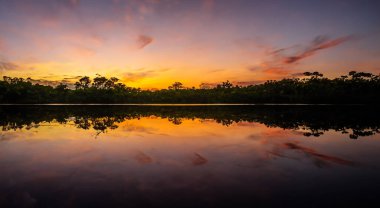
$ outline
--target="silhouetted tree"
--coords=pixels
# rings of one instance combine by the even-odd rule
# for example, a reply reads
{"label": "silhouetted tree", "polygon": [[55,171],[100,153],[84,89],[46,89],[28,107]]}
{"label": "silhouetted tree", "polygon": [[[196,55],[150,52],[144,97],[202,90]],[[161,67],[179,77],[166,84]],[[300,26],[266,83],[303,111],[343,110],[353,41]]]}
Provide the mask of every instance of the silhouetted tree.
{"label": "silhouetted tree", "polygon": [[56,90],[60,92],[63,92],[67,90],[68,90],[67,85],[65,84],[60,83],[60,84],[55,87],[55,91]]}
{"label": "silhouetted tree", "polygon": [[91,79],[87,76],[80,78],[78,82],[75,83],[76,90],[77,89],[87,89],[89,86],[91,82]]}
{"label": "silhouetted tree", "polygon": [[333,79],[324,78],[320,72],[304,72],[305,77],[301,79],[297,78],[290,78],[279,80],[270,80],[260,84],[245,86],[235,86],[229,81],[223,82],[215,87],[210,84],[201,84],[199,89],[193,88],[185,88],[181,82],[175,82],[167,89],[157,90],[143,90],[139,88],[127,87],[124,83],[119,83],[119,79],[113,77],[109,78],[98,75],[91,85],[91,79],[87,76],[80,78],[74,85],[76,89],[69,89],[66,84],[61,84],[55,87],[47,86],[36,83],[36,80],[4,76],[2,81],[0,81],[0,103],[338,103],[342,104],[351,103],[376,104],[380,103],[380,77],[371,73],[351,71],[346,75]]}
{"label": "silhouetted tree", "polygon": [[227,80],[226,82],[222,82],[222,84],[218,84],[217,87],[218,88],[229,89],[233,87],[233,84],[231,83]]}
{"label": "silhouetted tree", "polygon": [[176,90],[183,89],[184,88],[182,83],[180,82],[175,82],[170,86],[167,88],[170,90]]}
{"label": "silhouetted tree", "polygon": [[105,77],[98,75],[100,76],[95,77],[93,80],[92,86],[98,89],[101,89],[105,87],[106,86],[104,86],[108,79]]}

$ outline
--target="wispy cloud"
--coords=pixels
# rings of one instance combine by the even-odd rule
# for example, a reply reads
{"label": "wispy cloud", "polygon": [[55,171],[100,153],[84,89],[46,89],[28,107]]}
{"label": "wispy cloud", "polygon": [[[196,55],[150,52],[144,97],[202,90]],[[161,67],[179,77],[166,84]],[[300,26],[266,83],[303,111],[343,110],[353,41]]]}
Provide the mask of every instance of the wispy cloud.
{"label": "wispy cloud", "polygon": [[211,73],[216,73],[226,71],[226,69],[214,69],[209,71]]}
{"label": "wispy cloud", "polygon": [[[309,47],[308,47],[301,51],[293,55],[285,57],[283,60],[283,63],[288,64],[290,64],[295,63],[303,59],[311,56],[315,54],[319,51],[325,49],[337,46],[343,43],[352,39],[353,39],[353,36],[346,36],[334,39],[330,39],[326,36],[317,36],[312,42]],[[288,50],[286,49],[281,49],[276,51],[278,52],[276,53]]]}
{"label": "wispy cloud", "polygon": [[[231,82],[233,85],[244,86],[254,85],[259,84],[265,82],[264,80],[250,80],[248,81],[231,81]],[[216,86],[222,83],[211,82],[203,82],[198,86],[202,89],[208,89],[218,87]]]}
{"label": "wispy cloud", "polygon": [[84,76],[70,76],[66,75],[65,79],[64,77],[63,80],[71,82],[74,82],[78,80]]}
{"label": "wispy cloud", "polygon": [[8,62],[0,61],[0,70],[13,70],[18,68],[18,67],[17,65],[10,62]]}
{"label": "wispy cloud", "polygon": [[265,78],[266,79],[273,79],[289,77],[297,77],[299,76],[295,76],[298,72],[298,71],[290,67],[284,66],[281,64],[270,62],[272,63],[262,63],[260,66],[248,67],[248,70],[255,73],[263,75]]}
{"label": "wispy cloud", "polygon": [[284,68],[278,67],[275,67],[271,68],[266,68],[261,71],[268,75],[275,75],[286,76],[293,72],[293,70],[291,69]]}
{"label": "wispy cloud", "polygon": [[153,77],[159,75],[159,74],[170,70],[171,69],[166,68],[162,69],[158,69],[154,70],[155,69],[150,70],[146,70],[143,68],[139,69],[138,69],[133,72],[128,72],[124,74],[123,79],[124,81],[131,82],[135,82],[146,78]]}
{"label": "wispy cloud", "polygon": [[69,85],[73,83],[68,82],[64,80],[56,80],[40,79],[34,79],[30,78],[29,81],[34,84],[46,85],[47,86],[52,86],[54,87],[62,83],[63,84]]}
{"label": "wispy cloud", "polygon": [[15,70],[19,68],[20,67],[16,64],[6,60],[5,59],[0,57],[0,70],[3,71]]}
{"label": "wispy cloud", "polygon": [[263,74],[264,76],[276,78],[293,77],[297,77],[301,76],[300,72],[294,67],[302,60],[317,54],[319,51],[337,46],[343,43],[355,39],[352,35],[331,39],[325,35],[319,35],[305,47],[299,46],[292,46],[273,50],[267,53],[267,59],[261,62],[259,65],[248,67],[249,71]]}
{"label": "wispy cloud", "polygon": [[244,86],[255,85],[263,83],[265,81],[256,80],[252,80],[254,81],[238,81],[233,83],[240,86]]}
{"label": "wispy cloud", "polygon": [[64,75],[60,76],[54,75],[49,75],[37,79],[29,78],[29,81],[34,84],[38,84],[43,85],[52,86],[54,87],[60,84],[64,84],[68,86],[70,88],[74,88],[74,83],[79,80],[82,76],[76,76]]}
{"label": "wispy cloud", "polygon": [[136,42],[137,44],[138,49],[142,49],[146,47],[148,45],[152,43],[154,39],[152,37],[145,35],[139,35]]}

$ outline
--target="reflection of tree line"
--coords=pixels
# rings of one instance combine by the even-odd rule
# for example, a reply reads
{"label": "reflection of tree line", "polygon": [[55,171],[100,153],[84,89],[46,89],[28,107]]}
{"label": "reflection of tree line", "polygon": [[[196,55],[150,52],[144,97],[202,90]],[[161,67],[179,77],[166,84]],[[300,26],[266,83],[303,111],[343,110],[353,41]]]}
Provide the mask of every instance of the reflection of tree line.
{"label": "reflection of tree line", "polygon": [[2,106],[0,109],[0,123],[3,131],[25,128],[29,129],[34,127],[37,128],[43,122],[57,122],[63,124],[71,122],[77,127],[83,129],[94,129],[100,132],[104,132],[109,129],[113,129],[118,128],[117,124],[129,119],[139,119],[145,117],[154,116],[167,119],[174,124],[180,125],[183,119],[211,119],[218,123],[227,126],[235,123],[244,122],[255,122],[264,124],[269,127],[278,127],[286,129],[302,130],[305,136],[321,136],[325,131],[333,130],[349,135],[350,138],[355,139],[362,136],[369,136],[379,133],[380,121],[380,113],[374,107],[366,106],[190,106],[83,106]]}

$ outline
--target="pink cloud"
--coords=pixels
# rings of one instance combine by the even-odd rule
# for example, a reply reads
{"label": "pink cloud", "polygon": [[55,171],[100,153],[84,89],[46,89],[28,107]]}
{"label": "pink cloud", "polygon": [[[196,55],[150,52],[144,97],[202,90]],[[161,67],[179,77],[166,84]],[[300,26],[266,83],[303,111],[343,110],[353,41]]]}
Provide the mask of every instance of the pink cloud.
{"label": "pink cloud", "polygon": [[334,39],[331,39],[326,36],[317,36],[308,46],[301,50],[295,51],[297,47],[293,46],[284,48],[277,49],[267,53],[270,59],[264,61],[257,66],[248,67],[248,71],[249,70],[253,72],[260,73],[267,77],[274,78],[274,79],[288,77],[300,77],[300,73],[295,68],[296,64],[297,64],[302,60],[309,57],[314,55],[319,51],[337,46],[343,43],[353,39],[353,36],[345,36]]}
{"label": "pink cloud", "polygon": [[166,68],[154,70],[146,70],[143,68],[139,69],[138,69],[133,72],[129,72],[124,74],[123,76],[123,80],[129,82],[133,82],[145,79],[145,78],[154,77],[160,74],[170,70],[169,68]]}
{"label": "pink cloud", "polygon": [[346,36],[331,40],[330,40],[325,36],[317,36],[314,40],[311,45],[304,50],[294,55],[290,56],[284,58],[283,63],[288,64],[295,63],[301,60],[302,59],[309,57],[315,54],[316,54],[317,51],[337,46],[353,38],[352,36]]}
{"label": "pink cloud", "polygon": [[148,45],[152,43],[154,39],[152,37],[145,35],[139,35],[137,39],[137,46],[139,49],[143,49],[144,48]]}
{"label": "pink cloud", "polygon": [[0,59],[0,70],[5,71],[13,70],[18,69],[18,65],[15,64],[11,62],[4,60],[5,59]]}
{"label": "pink cloud", "polygon": [[292,73],[294,72],[294,70],[283,68],[277,67],[279,68],[273,67],[275,68],[267,68],[261,71],[267,75],[274,75],[283,76],[287,76]]}

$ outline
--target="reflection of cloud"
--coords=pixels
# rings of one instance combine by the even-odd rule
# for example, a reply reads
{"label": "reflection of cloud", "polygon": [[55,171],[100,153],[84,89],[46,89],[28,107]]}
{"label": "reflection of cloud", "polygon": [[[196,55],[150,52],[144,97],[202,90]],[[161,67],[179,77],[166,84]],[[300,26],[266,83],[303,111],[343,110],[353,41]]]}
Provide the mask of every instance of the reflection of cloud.
{"label": "reflection of cloud", "polygon": [[282,148],[283,149],[288,150],[295,150],[300,151],[300,152],[305,154],[307,157],[312,158],[316,166],[321,167],[328,167],[330,162],[331,163],[340,164],[340,165],[353,166],[357,165],[355,162],[336,157],[328,155],[322,154],[311,148],[306,147],[298,145],[297,143],[287,142],[289,143],[285,143],[281,146],[275,146],[275,150],[273,151],[269,151],[267,152],[273,155],[286,158],[295,159],[285,155],[285,154],[281,153]]}
{"label": "reflection of cloud", "polygon": [[135,157],[136,161],[140,163],[141,164],[148,164],[153,162],[153,159],[149,156],[146,154],[142,152],[139,152]]}
{"label": "reflection of cloud", "polygon": [[140,49],[142,49],[153,42],[153,38],[149,36],[143,35],[139,35],[137,39],[137,47]]}
{"label": "reflection of cloud", "polygon": [[156,132],[157,131],[153,128],[149,127],[139,126],[129,123],[127,125],[123,125],[122,128],[124,131],[131,132],[135,132],[149,134],[155,134]]}
{"label": "reflection of cloud", "polygon": [[206,164],[208,161],[208,160],[199,154],[198,153],[194,153],[194,155],[192,159],[192,164],[196,166],[198,166]]}
{"label": "reflection of cloud", "polygon": [[343,165],[352,166],[356,165],[355,164],[354,162],[343,159],[337,157],[326,155],[319,153],[315,150],[310,148],[304,147],[294,143],[289,142],[284,144],[286,148],[294,150],[298,150],[304,153],[309,156],[313,157],[315,160],[327,162],[331,162]]}

